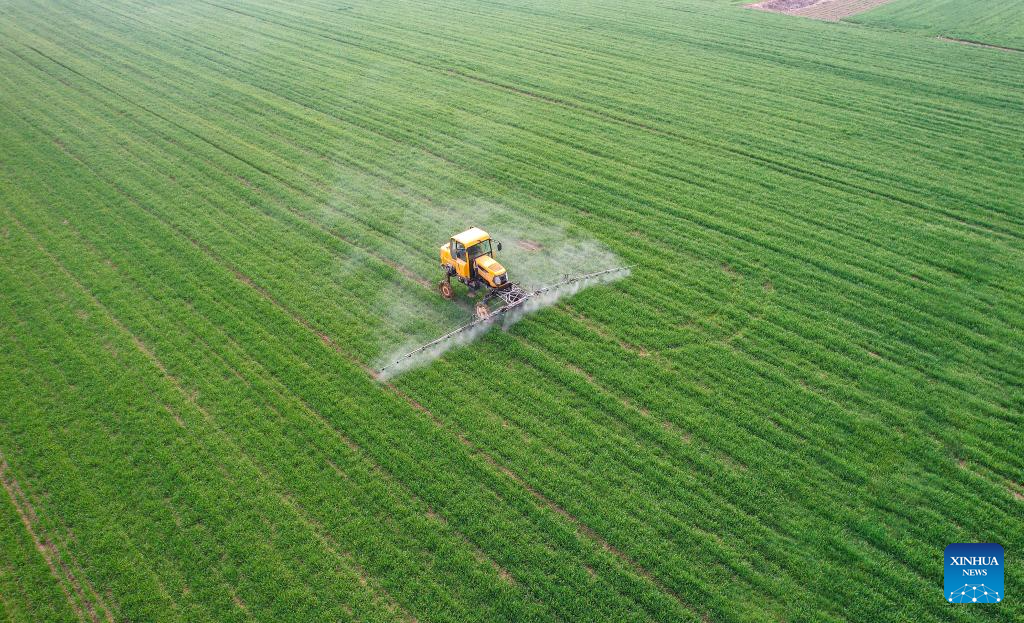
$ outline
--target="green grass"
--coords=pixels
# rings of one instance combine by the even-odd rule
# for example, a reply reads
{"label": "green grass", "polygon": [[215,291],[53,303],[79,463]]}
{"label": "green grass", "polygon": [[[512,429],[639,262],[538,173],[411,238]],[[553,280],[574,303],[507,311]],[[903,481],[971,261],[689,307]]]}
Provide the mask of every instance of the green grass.
{"label": "green grass", "polygon": [[865,13],[849,17],[848,21],[911,32],[918,31],[934,35],[1017,49],[1024,50],[1024,0],[1001,0],[997,2],[986,0],[896,0]]}
{"label": "green grass", "polygon": [[[0,2],[0,451],[24,496],[0,503],[0,605],[11,620],[315,620],[524,621],[1013,620],[1022,610],[1011,596],[994,608],[952,608],[941,599],[943,547],[952,542],[995,541],[1006,547],[1008,590],[1024,581],[1018,553],[1024,548],[1024,304],[1024,173],[1020,58],[891,31],[822,23],[701,1],[607,2],[362,1]],[[382,385],[369,368],[398,343],[426,336],[466,313],[436,296],[437,246],[463,220],[503,237],[502,226],[605,247],[634,268],[628,279],[591,289]],[[16,510],[29,503],[32,529],[64,560],[51,571]]]}

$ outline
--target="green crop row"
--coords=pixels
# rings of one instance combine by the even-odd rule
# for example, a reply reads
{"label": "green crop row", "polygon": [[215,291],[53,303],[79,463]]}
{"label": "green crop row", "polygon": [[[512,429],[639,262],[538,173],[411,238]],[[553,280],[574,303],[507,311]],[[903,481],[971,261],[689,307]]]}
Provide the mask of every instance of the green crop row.
{"label": "green crop row", "polygon": [[[796,20],[693,0],[621,7],[614,3],[366,2],[227,0],[187,3],[6,2],[0,8],[1,193],[4,255],[2,395],[18,408],[0,419],[0,449],[39,510],[40,526],[96,593],[46,569],[26,531],[4,541],[2,550],[36,571],[1,604],[14,618],[37,607],[62,613],[65,590],[123,619],[424,620],[969,620],[1000,616],[1001,610],[970,612],[915,595],[938,594],[944,544],[979,539],[1021,545],[1022,280],[1019,66],[1008,57],[880,31]],[[634,267],[630,279],[589,290],[384,385],[369,379],[369,367],[398,345],[430,339],[469,313],[436,297],[437,247],[456,227],[472,224],[592,240]]]}

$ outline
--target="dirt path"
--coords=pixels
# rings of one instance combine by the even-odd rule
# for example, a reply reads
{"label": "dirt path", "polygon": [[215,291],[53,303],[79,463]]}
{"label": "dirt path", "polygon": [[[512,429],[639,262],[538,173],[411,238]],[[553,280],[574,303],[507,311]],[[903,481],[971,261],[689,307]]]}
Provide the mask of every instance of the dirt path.
{"label": "dirt path", "polygon": [[761,2],[745,5],[748,8],[758,10],[796,15],[820,20],[837,22],[846,17],[864,12],[893,0],[766,0]]}

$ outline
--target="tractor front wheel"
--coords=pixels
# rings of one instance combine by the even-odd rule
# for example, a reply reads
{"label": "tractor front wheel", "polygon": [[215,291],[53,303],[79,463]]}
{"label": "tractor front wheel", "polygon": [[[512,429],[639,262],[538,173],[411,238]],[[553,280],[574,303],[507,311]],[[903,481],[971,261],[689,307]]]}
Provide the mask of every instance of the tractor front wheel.
{"label": "tractor front wheel", "polygon": [[439,291],[442,297],[451,300],[454,296],[454,290],[449,280],[444,280],[439,283]]}

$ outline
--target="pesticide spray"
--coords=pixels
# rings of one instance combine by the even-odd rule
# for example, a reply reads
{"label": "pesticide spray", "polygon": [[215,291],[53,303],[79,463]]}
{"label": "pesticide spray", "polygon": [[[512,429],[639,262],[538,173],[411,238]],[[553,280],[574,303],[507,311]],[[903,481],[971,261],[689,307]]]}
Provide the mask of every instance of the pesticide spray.
{"label": "pesticide spray", "polygon": [[378,370],[377,377],[383,381],[407,370],[429,363],[450,349],[470,343],[498,324],[505,330],[526,316],[539,310],[553,305],[563,298],[571,296],[588,287],[614,281],[629,276],[629,267],[615,267],[573,277],[567,277],[560,281],[537,289],[531,292],[520,302],[500,308],[486,318],[477,319],[423,345],[407,351],[401,350],[385,359],[386,363]]}
{"label": "pesticide spray", "polygon": [[[496,326],[508,327],[527,315],[550,305],[585,288],[624,277],[629,271],[602,272],[623,266],[620,257],[585,230],[561,219],[560,215],[523,210],[469,196],[420,197],[409,195],[396,199],[380,180],[366,172],[339,170],[331,200],[324,205],[318,218],[329,227],[335,224],[373,240],[372,253],[387,262],[406,267],[426,288],[411,287],[405,278],[373,291],[364,302],[379,325],[373,333],[379,344],[373,365],[383,378],[429,363],[451,348],[466,345]],[[478,225],[504,244],[498,260],[509,269],[510,277],[528,294],[538,292],[517,308],[494,313],[496,317],[466,324],[478,299],[459,292],[453,300],[442,302],[436,294],[436,267],[438,247],[454,233]],[[438,166],[434,160],[417,153],[396,153],[406,171]],[[555,292],[545,287],[566,280]],[[583,279],[571,279],[564,275],[591,276]],[[448,338],[434,343],[439,334]],[[415,350],[415,356],[405,356]]]}

